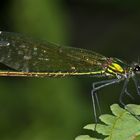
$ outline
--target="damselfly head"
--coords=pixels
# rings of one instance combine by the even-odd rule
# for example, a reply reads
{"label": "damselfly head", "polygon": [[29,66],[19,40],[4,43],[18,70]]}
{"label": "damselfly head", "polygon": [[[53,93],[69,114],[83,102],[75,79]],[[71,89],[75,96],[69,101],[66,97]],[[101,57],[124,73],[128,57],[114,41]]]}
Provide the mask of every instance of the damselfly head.
{"label": "damselfly head", "polygon": [[138,63],[134,63],[132,67],[133,67],[133,72],[137,74],[140,74],[140,64]]}

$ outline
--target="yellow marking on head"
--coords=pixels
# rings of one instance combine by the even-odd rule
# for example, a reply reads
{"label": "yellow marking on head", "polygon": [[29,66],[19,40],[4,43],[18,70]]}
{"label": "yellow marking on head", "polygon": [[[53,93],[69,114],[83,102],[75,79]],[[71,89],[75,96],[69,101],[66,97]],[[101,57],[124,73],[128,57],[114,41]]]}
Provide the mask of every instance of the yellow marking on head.
{"label": "yellow marking on head", "polygon": [[[124,70],[120,65],[116,63],[111,63],[113,64],[109,65],[109,69],[110,68],[113,70],[117,71],[121,73],[125,71]],[[111,71],[111,73],[112,73],[112,72]]]}

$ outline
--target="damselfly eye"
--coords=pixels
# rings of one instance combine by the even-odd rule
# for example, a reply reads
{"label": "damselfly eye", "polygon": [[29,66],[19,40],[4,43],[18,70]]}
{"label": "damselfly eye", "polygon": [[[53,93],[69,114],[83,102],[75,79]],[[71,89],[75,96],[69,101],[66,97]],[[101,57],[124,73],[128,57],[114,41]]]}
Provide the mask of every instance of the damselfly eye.
{"label": "damselfly eye", "polygon": [[134,72],[139,73],[140,73],[140,65],[135,65],[134,68]]}

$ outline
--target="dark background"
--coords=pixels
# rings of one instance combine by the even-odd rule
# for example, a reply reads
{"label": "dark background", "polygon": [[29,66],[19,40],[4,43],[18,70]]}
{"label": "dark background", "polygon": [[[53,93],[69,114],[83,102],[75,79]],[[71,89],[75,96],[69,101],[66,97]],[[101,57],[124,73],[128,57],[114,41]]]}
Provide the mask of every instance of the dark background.
{"label": "dark background", "polygon": [[[138,60],[140,48],[140,10],[138,1],[123,0],[41,0],[37,1],[33,0],[0,0],[0,30],[4,31],[17,32],[41,39],[57,43],[63,45],[89,49],[97,52],[109,57],[109,56],[116,57],[131,63]],[[92,82],[103,79],[88,77],[66,78],[27,78],[5,77],[0,77],[0,140],[72,140],[78,135],[87,133],[82,130],[82,127],[89,123],[94,123],[91,97],[90,93],[92,88]],[[119,103],[119,94],[122,88],[122,83],[108,87],[100,91],[99,98],[103,113],[107,113],[109,109],[109,105],[115,103]]]}

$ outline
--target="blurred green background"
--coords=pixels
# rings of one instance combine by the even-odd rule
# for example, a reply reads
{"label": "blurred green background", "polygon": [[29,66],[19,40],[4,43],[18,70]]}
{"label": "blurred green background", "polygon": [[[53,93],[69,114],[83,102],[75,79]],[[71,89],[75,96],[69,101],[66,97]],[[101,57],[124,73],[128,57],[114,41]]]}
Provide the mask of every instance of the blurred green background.
{"label": "blurred green background", "polygon": [[[122,1],[116,0],[39,0],[0,0],[0,30],[14,32],[19,32],[23,34],[63,45],[89,49],[100,53],[106,56],[116,57],[131,63],[138,60],[140,49],[140,7],[139,9],[140,3],[137,1],[124,0]],[[92,82],[99,80],[102,80],[91,77],[55,78],[27,78],[5,77],[0,77],[0,140],[73,140],[77,135],[84,134],[82,127],[85,125],[94,121],[91,97],[90,93],[92,88]],[[122,83],[108,87],[100,91],[99,98],[103,112],[103,113],[107,113],[109,109],[109,105],[118,102],[119,94],[122,87]]]}

